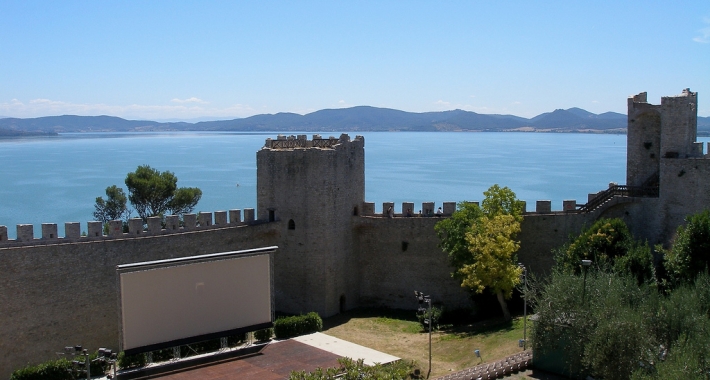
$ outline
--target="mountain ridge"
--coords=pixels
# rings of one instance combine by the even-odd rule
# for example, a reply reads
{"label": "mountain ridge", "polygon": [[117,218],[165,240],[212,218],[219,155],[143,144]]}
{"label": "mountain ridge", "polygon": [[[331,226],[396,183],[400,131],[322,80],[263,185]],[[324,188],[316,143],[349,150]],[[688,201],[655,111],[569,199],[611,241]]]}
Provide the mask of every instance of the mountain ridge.
{"label": "mountain ridge", "polygon": [[[261,114],[238,119],[193,122],[159,122],[148,120],[129,120],[114,116],[84,116],[68,115],[31,118],[0,118],[0,136],[19,134],[48,134],[75,132],[144,132],[167,131],[225,131],[266,132],[281,131],[285,132],[376,131],[510,131],[613,133],[626,133],[627,115],[614,112],[595,114],[580,108],[559,109],[538,115],[529,119],[513,115],[483,114],[458,109],[446,111],[415,113],[393,109],[368,106],[357,106],[348,108],[324,109],[303,115],[285,112],[273,114]],[[698,132],[710,133],[710,117],[698,117]]]}

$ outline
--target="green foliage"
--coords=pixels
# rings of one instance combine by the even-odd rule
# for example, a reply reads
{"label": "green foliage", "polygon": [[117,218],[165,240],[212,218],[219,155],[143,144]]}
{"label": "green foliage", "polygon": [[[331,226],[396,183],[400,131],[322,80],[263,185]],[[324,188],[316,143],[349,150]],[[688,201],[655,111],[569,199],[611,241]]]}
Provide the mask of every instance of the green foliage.
{"label": "green foliage", "polygon": [[428,308],[424,311],[420,313],[417,313],[417,318],[421,326],[424,330],[428,331],[429,325],[427,320],[431,320],[433,330],[438,329],[440,320],[442,316],[443,312],[443,308],[432,305],[431,309]]}
{"label": "green foliage", "polygon": [[629,246],[627,253],[625,255],[617,257],[614,262],[614,270],[619,273],[628,274],[636,278],[638,284],[647,283],[655,283],[657,279],[653,254],[648,244],[632,241]]}
{"label": "green foliage", "polygon": [[257,341],[262,342],[270,340],[273,335],[273,328],[268,328],[266,329],[258,330],[254,332],[254,337]]}
{"label": "green foliage", "polygon": [[130,212],[127,208],[127,198],[125,192],[120,188],[114,185],[113,185],[106,188],[105,192],[107,197],[105,199],[101,197],[97,197],[95,201],[95,210],[93,214],[94,217],[105,224],[109,221],[114,220],[126,220],[130,217]]}
{"label": "green foliage", "polygon": [[292,371],[288,379],[291,380],[329,380],[333,379],[352,380],[398,380],[419,379],[420,377],[414,374],[416,366],[414,362],[407,362],[402,360],[385,365],[377,364],[373,366],[366,366],[362,360],[355,361],[346,357],[338,360],[340,367],[327,369],[317,368],[315,371],[308,373],[304,371]]}
{"label": "green foliage", "polygon": [[516,221],[522,222],[523,202],[518,200],[515,193],[510,188],[506,187],[501,187],[497,184],[495,184],[486,191],[483,192],[485,197],[482,202],[481,207],[484,214],[489,218],[499,215],[512,215]]}
{"label": "green foliage", "polygon": [[[10,380],[71,380],[75,378],[72,375],[73,366],[71,361],[65,358],[56,360],[52,360],[36,365],[26,367],[15,371],[10,375]],[[93,377],[105,373],[106,365],[103,361],[97,361],[98,353],[95,352],[89,355],[90,365],[90,371]],[[83,362],[84,356],[78,356],[74,359]],[[82,375],[85,377],[85,373]]]}
{"label": "green foliage", "polygon": [[677,288],[667,295],[659,292],[654,286],[638,283],[634,277],[613,272],[592,271],[587,275],[586,284],[583,276],[557,270],[552,275],[550,281],[534,299],[537,318],[532,331],[532,340],[538,363],[547,355],[564,353],[564,366],[569,374],[578,375],[582,374],[605,379],[662,379],[695,378],[699,373],[706,377],[710,370],[710,324],[709,313],[710,289],[710,276],[703,274],[691,285]]}
{"label": "green foliage", "polygon": [[132,355],[127,355],[123,352],[120,352],[117,357],[117,364],[119,368],[126,369],[133,368],[142,367],[146,365],[146,359],[145,354],[141,353]]}
{"label": "green foliage", "polygon": [[[435,225],[435,231],[440,241],[439,246],[448,256],[452,267],[456,268],[460,268],[467,264],[473,264],[473,257],[470,253],[466,236],[471,227],[477,220],[483,216],[483,212],[477,204],[470,202],[458,202],[457,209],[450,218],[446,218],[442,220]],[[455,271],[452,277],[462,280],[463,278]]]}
{"label": "green foliage", "polygon": [[591,227],[583,229],[579,236],[572,238],[569,243],[557,250],[555,257],[559,269],[571,273],[578,274],[582,272],[581,260],[592,260],[593,266],[589,270],[615,271],[625,274],[629,274],[636,278],[639,284],[646,282],[656,283],[656,273],[652,251],[648,244],[635,241],[624,221],[617,218],[612,219],[600,218]]}
{"label": "green foliage", "polygon": [[129,199],[139,216],[145,220],[151,216],[160,216],[168,214],[181,215],[192,211],[203,194],[199,188],[177,188],[177,177],[170,171],[161,172],[147,165],[141,165],[133,172],[128,173],[125,182],[129,192]]}
{"label": "green foliage", "polygon": [[274,333],[277,339],[285,339],[310,333],[322,331],[323,326],[323,322],[320,316],[316,312],[311,312],[305,315],[284,317],[278,318],[274,323]]}
{"label": "green foliage", "polygon": [[467,234],[467,241],[469,245],[469,249],[474,258],[474,263],[462,266],[458,271],[464,278],[461,285],[471,289],[478,293],[482,293],[487,288],[496,294],[502,293],[505,298],[510,298],[515,287],[520,281],[522,269],[518,267],[515,254],[519,248],[520,243],[514,239],[520,231],[520,223],[511,215],[497,215],[490,218],[483,218],[478,221]]}
{"label": "green foliage", "polygon": [[500,187],[497,183],[484,192],[485,197],[480,208],[474,204],[460,203],[451,218],[436,224],[435,230],[440,240],[440,246],[449,256],[450,261],[455,270],[453,276],[461,281],[462,287],[466,287],[480,293],[487,289],[496,294],[505,318],[511,319],[504,299],[511,297],[512,291],[519,282],[522,269],[518,267],[516,254],[520,243],[516,239],[522,219],[522,202],[516,199],[515,193],[507,187]]}
{"label": "green foliage", "polygon": [[601,218],[594,223],[590,228],[583,229],[579,236],[573,239],[564,249],[561,256],[557,258],[559,264],[563,266],[565,270],[575,273],[581,273],[581,268],[580,264],[581,260],[591,260],[596,268],[612,268],[615,258],[626,255],[629,248],[633,241],[633,239],[624,221],[617,218],[611,219]]}
{"label": "green foliage", "polygon": [[71,371],[72,363],[65,359],[59,359],[33,366],[29,366],[15,371],[10,375],[10,380],[72,380]]}
{"label": "green foliage", "polygon": [[710,209],[693,215],[686,218],[686,225],[678,227],[674,243],[672,247],[666,254],[665,267],[671,280],[676,284],[691,281],[700,273],[706,271],[710,262]]}

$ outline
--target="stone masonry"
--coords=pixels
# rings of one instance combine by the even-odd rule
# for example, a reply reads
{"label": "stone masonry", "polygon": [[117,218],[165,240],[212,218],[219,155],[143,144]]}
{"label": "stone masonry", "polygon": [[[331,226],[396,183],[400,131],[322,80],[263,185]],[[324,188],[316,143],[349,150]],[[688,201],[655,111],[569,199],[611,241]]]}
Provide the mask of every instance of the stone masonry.
{"label": "stone masonry", "polygon": [[[116,265],[137,262],[278,245],[274,260],[275,307],[280,311],[292,313],[318,311],[324,318],[355,307],[378,306],[415,309],[414,290],[424,291],[448,308],[469,306],[469,296],[450,276],[452,269],[438,246],[433,226],[456,209],[453,202],[396,205],[381,199],[384,212],[392,205],[392,214],[374,212],[374,203],[365,202],[365,162],[364,137],[324,137],[299,135],[266,140],[264,147],[257,152],[257,209],[234,210],[185,215],[182,227],[175,216],[167,216],[163,227],[159,220],[149,220],[146,227],[139,221],[131,221],[129,233],[122,233],[119,222],[111,222],[106,237],[100,222],[87,222],[84,237],[80,223],[66,223],[66,237],[57,236],[57,224],[43,224],[37,239],[32,225],[17,225],[17,240],[8,240],[7,227],[0,226],[0,364],[0,377],[8,377],[13,369],[51,359],[66,345],[81,344],[92,350],[102,347],[118,349],[119,325]],[[518,257],[531,271],[544,275],[553,265],[551,250],[602,216],[623,218],[637,238],[667,245],[686,215],[705,209],[710,202],[710,160],[696,141],[697,95],[686,88],[679,96],[661,98],[661,105],[648,104],[645,92],[628,98],[627,187],[611,184],[609,188],[590,194],[583,206],[575,200],[565,200],[558,212],[548,200],[542,200],[524,214]],[[422,215],[407,216],[409,210],[423,210]],[[440,217],[433,214],[440,205],[444,212]],[[652,189],[642,194],[628,189]]]}

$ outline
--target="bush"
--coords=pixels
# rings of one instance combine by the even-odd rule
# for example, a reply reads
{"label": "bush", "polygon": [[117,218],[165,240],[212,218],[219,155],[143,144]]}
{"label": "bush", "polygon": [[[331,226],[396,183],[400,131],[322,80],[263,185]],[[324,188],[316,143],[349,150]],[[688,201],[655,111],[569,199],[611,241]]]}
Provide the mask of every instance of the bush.
{"label": "bush", "polygon": [[117,363],[118,367],[124,369],[142,367],[146,365],[146,357],[144,353],[139,354],[127,355],[123,352],[119,352],[117,359]]}
{"label": "bush", "polygon": [[[426,320],[430,319],[432,323],[432,330],[438,329],[439,323],[438,323],[442,315],[443,308],[435,306],[432,306],[430,312],[428,308],[423,312],[417,313],[417,317],[419,322],[423,329],[428,330],[429,328],[428,321]],[[431,319],[429,318],[431,314]]]}
{"label": "bush", "polygon": [[710,297],[710,276],[703,274],[692,283],[678,287],[668,294],[659,293],[656,287],[638,283],[635,277],[599,271],[590,272],[585,281],[582,276],[556,271],[547,285],[535,300],[537,320],[533,326],[532,339],[538,367],[546,357],[551,362],[554,355],[563,362],[562,369],[570,375],[588,375],[609,380],[633,378],[637,379],[704,378],[710,371],[710,325],[708,301]]}
{"label": "bush", "polygon": [[[49,361],[40,364],[23,368],[13,372],[10,378],[12,380],[31,380],[36,379],[59,380],[65,379],[70,380],[74,378],[72,375],[73,366],[71,361],[65,358]],[[89,355],[90,365],[90,369],[92,376],[105,373],[106,363],[99,361],[94,361],[98,356],[97,351]],[[74,358],[83,362],[83,356]]]}
{"label": "bush", "polygon": [[349,358],[345,357],[338,359],[340,367],[323,369],[318,367],[315,371],[309,373],[305,371],[292,371],[288,379],[291,380],[324,380],[337,378],[344,380],[379,379],[399,379],[406,380],[422,378],[416,374],[419,370],[414,362],[409,362],[402,360],[384,365],[380,364],[376,364],[372,366],[365,365],[362,359],[355,361]]}
{"label": "bush", "polygon": [[15,371],[10,375],[10,380],[72,380],[71,371],[72,366],[71,362],[65,359],[59,359],[33,366],[29,366]]}
{"label": "bush", "polygon": [[633,242],[633,239],[629,230],[624,221],[618,218],[612,219],[601,218],[594,223],[590,228],[585,229],[574,239],[558,251],[556,259],[558,265],[562,267],[566,272],[578,274],[582,272],[580,264],[581,260],[592,260],[595,267],[606,269],[612,266],[616,258],[621,256],[625,256]]}
{"label": "bush", "polygon": [[710,220],[710,211],[707,210],[700,213],[686,217],[686,225],[678,227],[672,248],[667,252],[666,257],[665,266],[672,281],[676,284],[693,281],[698,274],[707,270],[710,259]]}
{"label": "bush", "polygon": [[262,342],[270,340],[273,335],[273,328],[268,328],[266,329],[258,330],[254,332],[254,337],[257,341]]}
{"label": "bush", "polygon": [[285,339],[310,333],[322,331],[323,325],[322,320],[318,314],[314,312],[311,312],[306,315],[283,317],[276,320],[274,324],[274,332],[277,339]]}

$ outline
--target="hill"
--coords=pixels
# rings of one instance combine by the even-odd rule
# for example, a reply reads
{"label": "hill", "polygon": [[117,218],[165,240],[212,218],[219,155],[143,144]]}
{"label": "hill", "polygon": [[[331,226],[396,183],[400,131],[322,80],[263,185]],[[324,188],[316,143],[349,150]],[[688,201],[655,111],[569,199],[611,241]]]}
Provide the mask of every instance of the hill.
{"label": "hill", "polygon": [[[366,106],[338,109],[326,109],[303,115],[292,113],[262,114],[240,119],[196,122],[160,122],[145,120],[130,120],[109,116],[78,116],[68,115],[22,119],[18,118],[0,118],[0,128],[6,131],[44,133],[89,132],[191,131],[275,131],[292,132],[303,131],[318,132],[341,131],[523,131],[624,133],[626,128],[626,115],[610,112],[595,114],[579,108],[560,109],[528,119],[512,115],[482,114],[461,110],[415,113],[391,109]],[[698,118],[699,129],[710,131],[710,118]]]}

